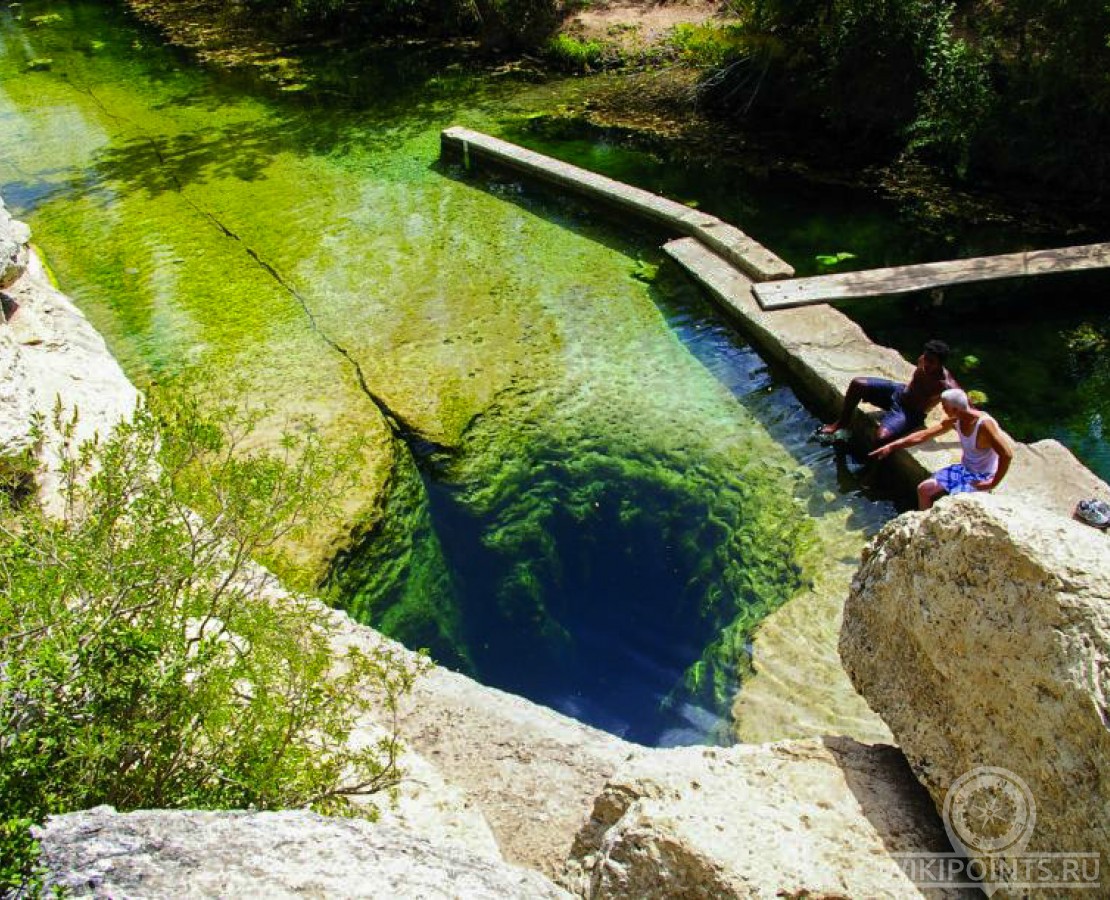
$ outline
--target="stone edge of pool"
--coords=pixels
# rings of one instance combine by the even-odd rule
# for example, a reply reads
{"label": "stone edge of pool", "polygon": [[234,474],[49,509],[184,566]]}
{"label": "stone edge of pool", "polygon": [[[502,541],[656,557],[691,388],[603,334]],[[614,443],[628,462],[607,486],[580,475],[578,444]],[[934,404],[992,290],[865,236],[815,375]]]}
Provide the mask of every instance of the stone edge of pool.
{"label": "stone edge of pool", "polygon": [[[293,823],[295,841],[276,819],[287,814],[240,811],[200,814],[184,810],[117,813],[108,806],[50,817],[39,831],[47,884],[131,896],[176,898],[182,884],[234,885],[233,893],[294,893],[311,881],[338,893],[397,884],[455,884],[480,877],[485,896],[524,897],[613,894],[596,879],[625,871],[610,862],[610,833],[636,822],[636,834],[681,850],[677,860],[652,852],[632,874],[633,888],[664,883],[710,888],[718,896],[767,896],[787,884],[799,894],[841,892],[864,896],[905,896],[912,887],[891,852],[936,846],[944,837],[935,813],[896,749],[833,736],[727,748],[644,749],[531,702],[436,666],[418,682],[399,715],[405,746],[402,764],[409,774],[393,806],[384,811],[364,855],[347,857],[341,872],[327,862],[339,836],[349,839],[356,824],[303,813]],[[34,410],[49,412],[57,396],[67,409],[79,403],[84,427],[105,433],[130,412],[138,394],[96,331],[71,300],[52,287],[21,223],[11,221],[0,199],[0,284],[17,305],[0,318],[0,454],[35,445],[29,421]],[[339,610],[326,611],[339,628],[333,639],[341,655],[348,646],[403,648]],[[361,746],[377,739],[396,711],[384,709],[357,725],[353,740]],[[270,576],[258,597],[280,604],[285,590]],[[761,846],[754,865],[732,851],[755,842]],[[213,855],[207,828],[217,829],[223,853]],[[861,809],[857,793],[882,800],[872,809]],[[39,447],[40,460],[50,466],[49,447]],[[818,832],[808,829],[813,816],[825,824]]]}
{"label": "stone edge of pool", "polygon": [[[851,378],[864,373],[906,382],[914,369],[896,350],[873,343],[860,326],[834,307],[823,305],[768,311],[762,308],[751,291],[754,282],[791,277],[793,268],[735,226],[671,200],[467,128],[456,126],[441,131],[442,158],[461,161],[468,168],[479,161],[507,168],[627,212],[684,236],[666,242],[662,249],[700,283],[765,357],[787,368],[801,394],[829,418],[836,415]],[[1015,461],[999,492],[1069,518],[1078,500],[1087,497],[1110,499],[1110,488],[1055,439],[1046,439],[1030,444],[1015,443]],[[958,459],[959,445],[954,436],[893,454],[887,465],[895,487],[908,496],[928,474]],[[876,430],[877,417],[859,410],[852,423],[855,443],[862,446]]]}

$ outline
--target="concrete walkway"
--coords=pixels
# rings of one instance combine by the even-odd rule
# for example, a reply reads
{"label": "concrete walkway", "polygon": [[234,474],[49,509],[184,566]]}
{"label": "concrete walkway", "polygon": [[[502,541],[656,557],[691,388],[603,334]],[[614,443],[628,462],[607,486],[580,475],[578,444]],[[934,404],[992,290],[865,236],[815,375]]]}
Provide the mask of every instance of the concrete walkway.
{"label": "concrete walkway", "polygon": [[[771,293],[780,280],[794,275],[791,266],[732,225],[686,206],[470,129],[455,127],[441,132],[442,155],[462,161],[467,168],[482,162],[504,167],[635,215],[684,236],[665,244],[663,249],[709,292],[764,357],[784,365],[795,378],[795,387],[830,420],[837,415],[850,379],[864,373],[906,382],[914,367],[894,350],[874,344],[858,325],[834,308],[822,303],[778,310],[764,309],[755,295],[758,289]],[[1057,441],[1045,440],[1030,445],[1018,444],[1010,474],[998,490],[1070,518],[1078,499],[1097,496],[1110,501],[1110,489]],[[954,435],[894,454],[884,465],[898,487],[908,493],[932,472],[959,459],[959,444]],[[852,423],[856,448],[870,447],[878,416],[858,409]],[[1086,254],[1091,259],[1102,259],[1098,254]]]}

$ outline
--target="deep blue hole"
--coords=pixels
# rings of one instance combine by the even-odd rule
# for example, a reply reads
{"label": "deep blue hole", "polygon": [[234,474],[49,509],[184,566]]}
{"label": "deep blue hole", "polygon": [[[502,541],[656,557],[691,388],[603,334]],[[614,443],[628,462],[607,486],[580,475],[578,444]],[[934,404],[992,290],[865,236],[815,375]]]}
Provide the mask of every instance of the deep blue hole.
{"label": "deep blue hole", "polygon": [[[433,482],[428,485],[432,517],[450,569],[465,623],[465,638],[480,680],[522,695],[612,733],[649,746],[704,742],[721,722],[707,704],[698,704],[681,689],[683,675],[713,636],[714,624],[691,614],[691,560],[683,560],[667,538],[682,520],[652,514],[673,499],[645,484],[620,483],[577,485],[558,464],[543,465],[542,490],[552,492],[551,508],[531,554],[505,554],[482,540],[499,526],[495,515],[476,515],[457,499],[451,486]],[[567,510],[559,498],[587,493],[591,510],[585,517]],[[632,505],[642,512],[630,522],[621,514]]]}

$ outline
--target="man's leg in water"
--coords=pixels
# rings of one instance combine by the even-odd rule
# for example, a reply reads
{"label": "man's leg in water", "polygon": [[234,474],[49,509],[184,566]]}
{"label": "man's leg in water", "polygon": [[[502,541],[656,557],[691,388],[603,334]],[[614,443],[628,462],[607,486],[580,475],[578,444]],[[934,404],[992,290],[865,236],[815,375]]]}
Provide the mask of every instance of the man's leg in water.
{"label": "man's leg in water", "polygon": [[856,377],[849,385],[840,416],[835,422],[826,425],[821,428],[822,433],[830,434],[850,426],[852,416],[861,401],[871,404],[885,410],[890,410],[900,385],[886,379],[867,377]]}

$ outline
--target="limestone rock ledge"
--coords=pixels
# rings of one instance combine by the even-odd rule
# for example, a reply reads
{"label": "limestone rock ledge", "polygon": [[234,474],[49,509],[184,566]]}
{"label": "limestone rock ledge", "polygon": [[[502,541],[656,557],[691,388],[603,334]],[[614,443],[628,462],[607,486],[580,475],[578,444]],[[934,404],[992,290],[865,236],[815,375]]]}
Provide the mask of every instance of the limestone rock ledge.
{"label": "limestone rock ledge", "polygon": [[[847,738],[825,738],[758,746],[740,745],[729,748],[694,747],[655,751],[635,759],[610,780],[596,800],[591,819],[581,828],[572,853],[572,869],[577,875],[576,891],[589,898],[848,898],[905,898],[922,896],[890,854],[949,852],[947,840],[926,794],[913,779],[899,750],[890,746],[861,744]],[[933,892],[929,896],[961,896],[960,892]]]}
{"label": "limestone rock ledge", "polygon": [[0,289],[7,288],[21,277],[26,268],[29,252],[27,246],[30,239],[30,232],[26,224],[12,219],[0,199]]}
{"label": "limestone rock ledge", "polygon": [[[564,896],[544,875],[597,896],[780,896],[793,885],[810,896],[913,896],[889,855],[892,848],[934,849],[940,831],[935,811],[915,799],[917,786],[895,750],[832,740],[721,749],[648,750],[607,735],[544,708],[437,667],[420,680],[399,718],[408,751],[401,764],[410,772],[396,808],[384,810],[382,823],[328,820],[303,812],[267,813],[137,812],[121,816],[105,808],[53,818],[42,831],[50,876],[78,896],[466,896]],[[0,440],[29,446],[31,413],[49,415],[58,397],[66,410],[81,408],[79,440],[107,429],[130,412],[138,397],[98,334],[75,306],[52,287],[35,255],[18,259],[22,274],[5,291],[0,337]],[[340,645],[371,645],[388,639],[334,611]],[[283,591],[269,575],[258,595],[279,603]],[[0,234],[26,240],[26,232],[0,215]],[[48,434],[39,454],[49,475],[53,436]],[[372,740],[382,726],[364,722],[355,739]],[[528,874],[500,861],[501,852],[511,863],[539,870]],[[46,500],[54,493],[49,476],[41,487]],[[676,842],[683,848],[673,865],[668,854]]]}
{"label": "limestone rock ledge", "polygon": [[[71,300],[52,286],[38,257],[27,244],[29,232],[25,224],[11,219],[0,200],[0,285],[4,286],[3,315],[0,319],[0,464],[26,451],[36,451],[42,467],[38,485],[45,504],[57,503],[59,437],[50,424],[56,403],[60,402],[64,419],[68,419],[76,409],[80,411],[75,434],[77,444],[109,429],[133,412],[139,395],[106,346],[105,341]],[[41,417],[44,430],[41,446],[37,446],[32,424],[35,415]],[[10,246],[20,248],[9,258]]]}
{"label": "limestone rock ledge", "polygon": [[1091,528],[1003,496],[979,495],[944,499],[930,514],[909,513],[888,524],[868,548],[846,605],[839,650],[855,686],[887,723],[940,810],[952,781],[976,767],[987,766],[1006,768],[1027,783],[1036,806],[1035,828],[1026,852],[1097,852],[1110,861],[1110,627],[1110,537]]}
{"label": "limestone rock ledge", "polygon": [[[480,812],[507,862],[528,867],[561,881],[570,847],[598,792],[620,765],[640,754],[655,752],[602,732],[535,703],[482,684],[437,665],[417,681],[411,694],[402,701],[398,723],[406,747],[435,767],[461,796],[464,806]],[[402,654],[410,652],[371,628],[355,622],[340,610],[331,610],[339,650],[354,646],[369,652],[384,643]],[[431,823],[421,825],[421,834],[432,834]],[[401,765],[411,768],[407,754]],[[412,805],[402,796],[402,807]]]}
{"label": "limestone rock ledge", "polygon": [[50,877],[47,885],[64,888],[71,897],[134,898],[297,897],[400,898],[570,898],[568,894],[537,874],[472,854],[454,845],[435,846],[427,840],[387,825],[360,820],[326,818],[307,811],[233,812],[144,811],[122,814],[104,806],[50,819],[37,831]]}

